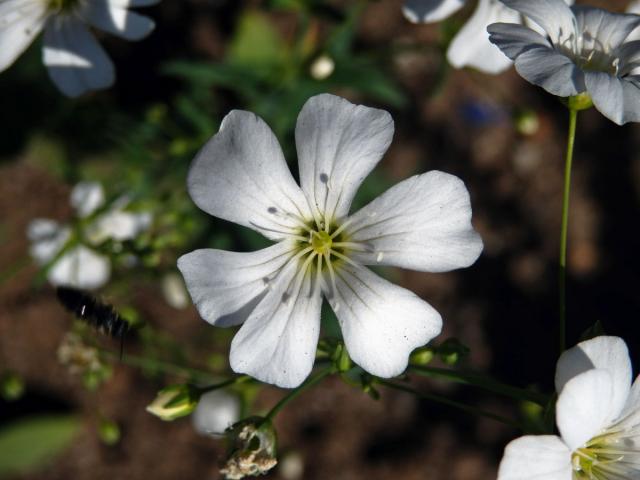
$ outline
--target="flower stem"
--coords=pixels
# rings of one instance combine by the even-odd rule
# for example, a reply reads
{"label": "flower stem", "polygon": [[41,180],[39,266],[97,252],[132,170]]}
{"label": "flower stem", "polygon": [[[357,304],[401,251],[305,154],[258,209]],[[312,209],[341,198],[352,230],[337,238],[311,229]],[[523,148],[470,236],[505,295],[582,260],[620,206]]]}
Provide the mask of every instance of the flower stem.
{"label": "flower stem", "polygon": [[411,387],[382,379],[377,378],[375,382],[387,387],[412,394],[419,398],[439,403],[464,411],[468,413],[492,419],[502,423],[508,425],[526,432],[527,428],[522,425],[518,422],[496,414],[441,396],[427,393],[420,392]]}
{"label": "flower stem", "polygon": [[559,341],[561,354],[566,348],[566,313],[567,309],[566,300],[566,274],[567,252],[567,244],[571,179],[571,174],[575,139],[578,109],[569,108],[570,117],[565,164],[564,184],[562,214],[562,221],[560,242],[559,271]]}
{"label": "flower stem", "polygon": [[289,402],[297,397],[306,390],[317,384],[335,371],[333,366],[323,370],[314,377],[309,379],[286,395],[269,411],[265,417],[266,420],[272,421],[275,417]]}
{"label": "flower stem", "polygon": [[549,399],[547,395],[527,389],[520,388],[511,386],[473,372],[464,372],[451,369],[422,366],[410,366],[408,370],[423,376],[446,379],[457,383],[474,386],[495,393],[519,400],[532,402],[541,406],[547,405]]}
{"label": "flower stem", "polygon": [[236,384],[243,383],[253,379],[247,375],[239,375],[218,383],[199,388],[199,393],[202,394],[227,387]]}

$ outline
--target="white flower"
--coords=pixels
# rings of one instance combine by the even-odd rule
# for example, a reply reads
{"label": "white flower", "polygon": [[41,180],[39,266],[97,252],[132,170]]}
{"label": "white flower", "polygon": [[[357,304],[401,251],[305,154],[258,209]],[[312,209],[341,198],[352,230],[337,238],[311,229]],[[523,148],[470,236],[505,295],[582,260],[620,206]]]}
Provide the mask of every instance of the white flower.
{"label": "white flower", "polygon": [[[39,265],[45,265],[54,262],[47,271],[47,278],[52,285],[64,285],[88,289],[95,289],[104,285],[110,277],[111,267],[109,258],[78,242],[68,246],[72,233],[70,226],[62,226],[50,219],[34,219],[28,226],[27,235],[31,242],[30,253]],[[149,213],[133,213],[123,211],[127,203],[126,199],[122,198],[112,204],[109,210],[102,213],[82,228],[83,239],[93,245],[100,244],[109,238],[120,241],[132,239],[149,227],[151,217]],[[100,184],[93,182],[81,182],[74,187],[71,193],[70,203],[74,208],[79,219],[87,218],[103,206],[105,201],[104,192]]]}
{"label": "white flower", "polygon": [[[473,14],[453,39],[447,51],[448,62],[455,68],[471,67],[489,74],[498,74],[506,70],[512,65],[512,61],[490,42],[487,30],[488,25],[499,22],[512,23],[522,23],[527,21],[518,12],[505,6],[498,0],[478,0],[476,9]],[[407,0],[403,9],[405,16],[414,23],[423,22],[428,23],[442,20],[455,12],[464,5],[465,0]],[[572,4],[574,0],[565,0],[568,4]]]}
{"label": "white flower", "polygon": [[[628,6],[626,10],[627,13],[632,14],[640,15],[640,0],[636,0],[631,2]],[[636,28],[627,38],[627,41],[631,41],[640,40],[640,28]]]}
{"label": "white flower", "polygon": [[195,430],[202,435],[220,435],[224,433],[226,429],[240,420],[240,403],[238,397],[234,395],[221,390],[215,390],[204,394],[200,398],[197,406],[191,416],[192,423]]}
{"label": "white flower", "polygon": [[87,28],[86,24],[129,40],[139,40],[148,35],[154,28],[154,22],[148,18],[128,10],[129,8],[153,5],[161,0],[0,0],[0,73],[8,68],[32,42],[39,33],[44,29],[43,61],[54,83],[67,96],[76,97],[88,91],[107,88],[114,83],[114,67],[108,56]]}
{"label": "white flower", "polygon": [[513,441],[507,446],[499,469],[498,480],[593,480],[630,480],[640,478],[640,382],[637,378],[631,386],[632,370],[626,343],[620,338],[602,336],[583,342],[563,353],[558,362],[555,380],[558,397],[556,408],[556,420],[560,436],[525,436]]}
{"label": "white flower", "polygon": [[498,23],[489,26],[490,40],[501,48],[505,54],[515,61],[516,70],[527,80],[560,97],[574,96],[585,92],[589,94],[596,108],[608,118],[618,124],[640,120],[640,83],[637,75],[640,56],[640,43],[628,40],[629,34],[640,25],[640,17],[635,15],[611,13],[601,9],[581,6],[568,7],[562,0],[502,0],[505,5],[517,10],[540,25],[546,33],[546,37],[522,25]]}
{"label": "white flower", "polygon": [[389,265],[437,273],[471,265],[482,251],[482,241],[472,227],[469,195],[461,180],[443,172],[434,171],[405,180],[351,216],[348,212],[357,189],[381,158],[392,140],[394,125],[388,112],[352,104],[341,98],[326,94],[309,99],[299,115],[295,131],[301,187],[293,180],[275,135],[260,118],[246,111],[233,111],[224,118],[219,132],[204,147],[191,165],[187,185],[193,201],[207,213],[259,231],[277,244],[249,254],[207,249],[197,250],[181,257],[177,263],[200,315],[211,324],[222,327],[244,324],[231,343],[230,366],[237,372],[249,374],[263,381],[285,387],[296,387],[307,377],[313,366],[320,327],[320,310],[323,292],[336,313],[350,357],[368,372],[383,377],[398,376],[406,367],[409,353],[441,333],[441,317],[431,306],[406,289],[393,285],[362,265]]}

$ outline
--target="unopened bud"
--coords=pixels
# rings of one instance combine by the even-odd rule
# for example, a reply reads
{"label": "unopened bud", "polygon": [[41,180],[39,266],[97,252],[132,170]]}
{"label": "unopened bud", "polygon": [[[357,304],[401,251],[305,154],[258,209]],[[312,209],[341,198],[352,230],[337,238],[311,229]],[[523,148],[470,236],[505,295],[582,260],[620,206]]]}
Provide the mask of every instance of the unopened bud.
{"label": "unopened bud", "polygon": [[25,389],[25,385],[23,379],[17,375],[13,373],[6,373],[0,380],[0,395],[4,400],[9,401],[14,401],[19,399],[24,393]]}
{"label": "unopened bud", "polygon": [[415,365],[424,366],[430,363],[434,357],[434,352],[433,348],[429,347],[422,347],[413,351],[410,357],[410,364]]}
{"label": "unopened bud", "polygon": [[335,63],[333,59],[325,54],[320,56],[314,60],[310,67],[310,73],[312,77],[317,80],[324,80],[331,76],[335,69]]}
{"label": "unopened bud", "polygon": [[165,421],[172,421],[178,418],[191,414],[197,405],[200,394],[197,389],[189,385],[173,385],[160,390],[153,402],[145,408],[150,413]]}
{"label": "unopened bud", "polygon": [[539,130],[540,124],[539,119],[537,115],[534,111],[530,110],[526,110],[520,112],[516,114],[514,121],[516,129],[521,135],[530,136],[535,134]]}
{"label": "unopened bud", "polygon": [[277,465],[276,452],[276,432],[270,421],[260,417],[253,417],[242,421],[231,427],[228,432],[229,446],[229,455],[226,463],[220,471],[227,480],[238,480],[248,476],[256,476],[265,474]]}
{"label": "unopened bud", "polygon": [[458,363],[460,359],[465,357],[470,353],[470,349],[455,338],[449,338],[443,342],[440,346],[437,347],[438,352],[443,362],[449,365],[454,365]]}
{"label": "unopened bud", "polygon": [[108,419],[104,418],[100,421],[98,428],[98,434],[100,439],[105,445],[112,446],[117,444],[120,440],[121,436],[121,432],[118,424]]}

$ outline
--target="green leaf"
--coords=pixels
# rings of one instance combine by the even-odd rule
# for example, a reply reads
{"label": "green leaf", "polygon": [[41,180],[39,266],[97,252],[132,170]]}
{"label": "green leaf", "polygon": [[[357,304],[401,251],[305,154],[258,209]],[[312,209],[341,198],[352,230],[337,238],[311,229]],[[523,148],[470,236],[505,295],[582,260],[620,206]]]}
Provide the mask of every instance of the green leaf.
{"label": "green leaf", "polygon": [[26,473],[43,467],[70,445],[71,441],[78,431],[81,423],[78,417],[73,415],[44,415],[16,421],[0,429],[0,478],[21,473]]}

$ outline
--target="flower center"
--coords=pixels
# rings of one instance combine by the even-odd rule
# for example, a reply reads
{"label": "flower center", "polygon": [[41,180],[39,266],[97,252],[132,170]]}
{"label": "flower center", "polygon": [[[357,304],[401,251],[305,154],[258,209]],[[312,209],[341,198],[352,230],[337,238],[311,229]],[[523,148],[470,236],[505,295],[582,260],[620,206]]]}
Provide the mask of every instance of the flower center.
{"label": "flower center", "polygon": [[319,255],[323,255],[330,252],[333,240],[329,233],[325,231],[311,231],[311,245],[315,253]]}
{"label": "flower center", "polygon": [[572,453],[573,480],[611,480],[636,478],[640,471],[638,461],[640,453],[633,439],[636,434],[623,431],[611,431],[595,437],[583,446]]}
{"label": "flower center", "polygon": [[569,57],[579,66],[585,71],[600,72],[604,72],[614,76],[618,75],[620,68],[620,58],[612,51],[610,47],[604,44],[588,32],[584,32],[579,35],[571,34],[565,39],[559,41],[558,50]]}

